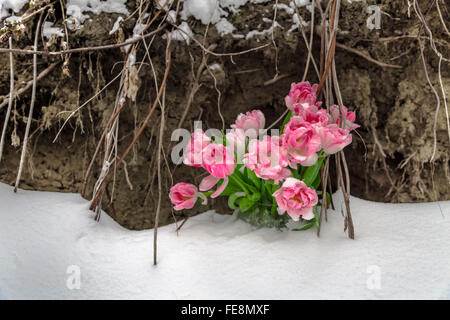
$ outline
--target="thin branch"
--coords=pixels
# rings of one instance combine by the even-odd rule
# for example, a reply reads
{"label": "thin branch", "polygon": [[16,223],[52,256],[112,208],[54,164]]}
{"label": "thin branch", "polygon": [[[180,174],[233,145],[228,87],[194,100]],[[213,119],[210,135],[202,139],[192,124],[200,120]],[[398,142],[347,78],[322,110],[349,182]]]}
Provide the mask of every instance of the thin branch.
{"label": "thin branch", "polygon": [[450,127],[449,114],[447,102],[447,98],[444,86],[442,81],[441,68],[442,57],[440,57],[438,67],[438,77],[441,89],[445,110],[447,126],[447,128],[449,139],[449,143],[450,141]]}
{"label": "thin branch", "polygon": [[[38,75],[37,80],[38,81],[39,81],[49,74],[54,68],[54,67],[60,63],[59,61],[54,63],[53,63],[47,68]],[[33,79],[29,81],[28,81],[26,85],[15,92],[13,93],[13,97],[16,97],[22,94],[26,91],[31,87],[32,87],[34,81]],[[10,94],[3,101],[0,105],[0,109],[1,109],[8,103]]]}
{"label": "thin branch", "polygon": [[20,54],[26,54],[41,55],[54,56],[67,54],[71,53],[75,53],[91,51],[105,50],[118,48],[130,45],[138,42],[159,32],[163,30],[167,26],[164,23],[162,26],[155,30],[151,32],[144,35],[115,44],[106,45],[90,47],[75,48],[66,50],[56,51],[40,51],[21,49],[12,49],[0,48],[0,53],[11,53],[9,52]]}
{"label": "thin branch", "polygon": [[[10,53],[10,88],[9,99],[8,108],[5,117],[0,143],[0,163],[1,161],[3,152],[6,133],[8,123],[11,111],[14,94],[14,60],[13,55],[14,54]],[[9,48],[12,49],[12,37],[9,37]]]}
{"label": "thin branch", "polygon": [[[116,166],[119,166],[124,158],[125,158],[144,130],[148,123],[157,105],[167,81],[167,78],[169,73],[171,62],[171,55],[169,50],[168,57],[168,62],[166,70],[164,76],[163,81],[157,96],[150,110],[138,131],[130,144],[124,152],[118,161],[117,160]],[[100,196],[100,192],[104,187],[108,179],[107,175],[98,188],[98,191],[93,198],[90,207],[91,210],[94,210],[97,205]]]}
{"label": "thin branch", "polygon": [[338,47],[350,52],[351,52],[361,57],[362,57],[368,61],[373,63],[381,67],[391,68],[402,69],[403,67],[399,65],[396,65],[384,63],[377,60],[363,53],[358,50],[339,43],[336,43],[336,47]]}
{"label": "thin branch", "polygon": [[[19,185],[24,163],[28,141],[28,137],[32,121],[33,111],[36,97],[37,75],[37,56],[36,53],[33,57],[33,77],[32,94],[30,107],[29,114],[27,120],[26,129],[23,142],[22,150],[17,177],[15,183],[14,192],[17,192]],[[42,20],[43,14],[41,13],[36,29],[34,44],[34,50],[37,51],[38,37]]]}

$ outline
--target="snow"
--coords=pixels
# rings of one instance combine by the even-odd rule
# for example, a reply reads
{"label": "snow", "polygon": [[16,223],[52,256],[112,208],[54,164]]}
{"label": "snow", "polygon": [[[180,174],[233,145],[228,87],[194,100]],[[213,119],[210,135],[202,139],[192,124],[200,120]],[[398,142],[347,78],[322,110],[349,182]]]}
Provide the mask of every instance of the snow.
{"label": "snow", "polygon": [[57,27],[53,27],[53,25],[54,23],[46,21],[43,26],[43,35],[46,39],[50,39],[53,35],[56,35],[58,37],[64,37],[64,33],[62,29]]}
{"label": "snow", "polygon": [[28,3],[28,0],[0,0],[0,20],[1,20],[10,15],[9,11],[11,10],[15,13],[18,13],[24,6],[24,5]]}
{"label": "snow", "polygon": [[236,28],[225,18],[232,14],[239,12],[239,8],[247,4],[247,3],[260,4],[269,2],[269,0],[184,0],[183,10],[180,13],[181,19],[186,20],[190,17],[194,17],[195,19],[199,20],[204,24],[214,24],[219,34],[223,36],[230,34],[235,38],[244,38],[244,35],[236,35],[232,33]]}
{"label": "snow", "polygon": [[215,26],[219,34],[222,36],[229,34],[232,34],[235,29],[235,28],[227,19],[223,18],[221,18],[216,24]]}
{"label": "snow", "polygon": [[200,21],[204,24],[213,23],[217,23],[221,15],[226,13],[220,8],[218,0],[185,0],[184,2],[183,9],[181,13],[182,18],[186,19],[191,16]]}
{"label": "snow", "polygon": [[[312,229],[302,232],[256,229],[232,216],[220,215],[210,211],[189,219],[177,236],[174,224],[159,228],[159,264],[152,266],[152,248],[153,230],[129,231],[116,224],[109,216],[103,213],[99,224],[93,220],[93,213],[88,210],[89,203],[76,194],[24,191],[13,192],[10,186],[0,183],[0,225],[4,227],[0,233],[0,299],[116,299],[125,298],[148,299],[304,299],[320,298],[381,299],[450,299],[450,201],[431,203],[403,204],[383,204],[350,198],[356,230],[356,241],[349,240],[344,233],[340,210],[330,212],[319,239]],[[80,271],[80,289],[70,285],[76,270]],[[337,207],[343,206],[341,198],[334,196]]]}
{"label": "snow", "polygon": [[164,9],[166,12],[168,8],[170,8],[173,2],[173,0],[155,0],[156,8],[159,9]]}
{"label": "snow", "polygon": [[[177,29],[171,32],[169,32],[169,34],[172,40],[180,41],[185,42],[188,46],[190,43],[191,37],[193,37],[193,33],[189,26],[186,22],[183,21],[178,27],[180,29]],[[164,40],[166,38],[164,34],[163,36]]]}
{"label": "snow", "polygon": [[116,20],[110,32],[109,31],[109,35],[111,35],[115,33],[119,28],[120,26],[120,22],[124,20],[123,17],[119,16]]}
{"label": "snow", "polygon": [[66,12],[68,17],[68,27],[71,29],[78,28],[89,16],[82,13],[86,12],[91,12],[95,14],[100,14],[101,12],[112,13],[118,13],[128,15],[129,13],[126,7],[126,0],[68,0]]}
{"label": "snow", "polygon": [[271,27],[267,29],[261,31],[255,30],[248,32],[245,38],[246,38],[246,40],[250,39],[256,36],[260,36],[270,34],[272,33],[273,29],[277,27],[282,28],[281,25],[280,25],[275,21]]}

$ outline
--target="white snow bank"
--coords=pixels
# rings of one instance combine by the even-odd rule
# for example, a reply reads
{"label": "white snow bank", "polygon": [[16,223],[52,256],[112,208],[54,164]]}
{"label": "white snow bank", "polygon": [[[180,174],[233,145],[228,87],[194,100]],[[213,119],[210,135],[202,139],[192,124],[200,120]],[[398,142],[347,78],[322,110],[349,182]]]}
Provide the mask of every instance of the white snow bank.
{"label": "white snow bank", "polygon": [[[382,204],[351,198],[356,231],[356,241],[348,240],[343,231],[342,217],[339,211],[329,213],[329,222],[324,224],[321,237],[317,238],[314,230],[299,232],[283,232],[265,229],[256,230],[245,223],[230,216],[222,216],[210,211],[189,219],[177,237],[174,224],[159,229],[159,265],[152,266],[152,247],[153,231],[127,231],[103,213],[100,223],[94,222],[86,201],[76,194],[19,191],[16,195],[9,186],[0,183],[0,298],[90,299],[129,298],[163,299],[167,298],[240,299],[262,298],[266,299],[355,298],[383,299],[410,298],[450,299],[450,202],[411,204]],[[69,290],[65,283],[79,266],[81,274],[80,289]],[[339,208],[342,204],[339,197],[334,198]]]}
{"label": "white snow bank", "polygon": [[11,10],[15,13],[19,12],[24,6],[28,1],[29,0],[0,0],[0,20],[10,15],[9,11]]}

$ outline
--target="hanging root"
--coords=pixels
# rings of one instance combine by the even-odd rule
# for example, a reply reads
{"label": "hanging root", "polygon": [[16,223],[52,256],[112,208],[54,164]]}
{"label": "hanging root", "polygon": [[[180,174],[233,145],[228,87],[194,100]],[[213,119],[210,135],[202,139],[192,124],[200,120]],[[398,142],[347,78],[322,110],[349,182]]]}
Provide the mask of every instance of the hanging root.
{"label": "hanging root", "polygon": [[[340,126],[344,125],[346,116],[341,106],[344,106],[337,77],[335,62],[336,34],[337,35],[340,6],[340,0],[333,0],[328,3],[326,10],[323,10],[319,1],[316,1],[322,19],[321,40],[320,80],[317,92],[318,97],[322,93],[325,97],[327,106],[331,105],[334,97],[333,92],[341,109]],[[349,173],[344,153],[342,151],[335,155],[336,166],[338,181],[338,185],[342,191],[345,204],[346,211],[344,223],[344,231],[347,231],[349,239],[354,239],[354,230],[353,221],[350,208],[350,180]],[[319,225],[318,236],[320,233],[322,216],[326,214],[327,206],[326,191],[322,200],[322,206],[319,218]],[[322,191],[326,190],[329,174],[328,161],[322,173]],[[330,22],[328,28],[324,28],[325,23],[328,18]]]}

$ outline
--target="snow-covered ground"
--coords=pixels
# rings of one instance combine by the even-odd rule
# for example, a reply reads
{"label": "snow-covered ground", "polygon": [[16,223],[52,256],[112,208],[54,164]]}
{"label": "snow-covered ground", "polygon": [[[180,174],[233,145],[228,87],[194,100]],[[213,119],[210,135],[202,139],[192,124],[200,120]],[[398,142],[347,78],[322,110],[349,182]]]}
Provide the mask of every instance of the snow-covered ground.
{"label": "snow-covered ground", "polygon": [[[299,232],[283,232],[265,229],[256,230],[240,220],[208,212],[190,219],[177,236],[174,225],[162,227],[159,232],[159,265],[152,266],[152,248],[153,230],[129,231],[119,226],[104,213],[99,224],[94,222],[86,201],[76,194],[22,191],[14,194],[9,186],[0,183],[0,298],[7,299],[23,298],[28,299],[116,299],[120,298],[175,299],[304,299],[321,298],[380,299],[415,298],[450,299],[450,202],[415,204],[380,204],[353,198],[351,200],[357,236],[355,241],[348,240],[343,231],[342,217],[339,211],[330,213],[328,223],[324,225],[321,237],[317,238],[314,230]],[[341,199],[335,196],[335,201],[340,205]],[[77,290],[78,270],[80,286]]]}

